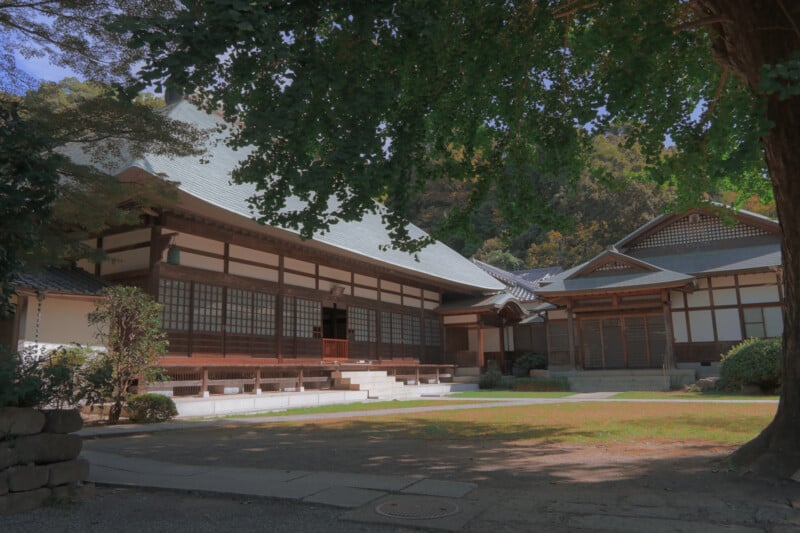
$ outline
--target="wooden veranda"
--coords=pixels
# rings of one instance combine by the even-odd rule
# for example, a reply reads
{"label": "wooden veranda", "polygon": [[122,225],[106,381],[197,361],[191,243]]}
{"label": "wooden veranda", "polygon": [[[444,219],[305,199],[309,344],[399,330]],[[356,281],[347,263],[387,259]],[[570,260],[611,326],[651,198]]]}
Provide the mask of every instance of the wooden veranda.
{"label": "wooden veranda", "polygon": [[415,359],[408,358],[374,361],[343,359],[326,359],[301,358],[280,361],[276,358],[232,357],[162,357],[156,366],[162,369],[168,380],[145,383],[139,390],[148,392],[168,391],[175,395],[195,395],[243,393],[258,394],[265,392],[301,391],[307,388],[328,389],[337,387],[332,376],[335,371],[386,371],[388,375],[403,383],[440,382],[452,381],[456,365],[440,364],[424,364]]}

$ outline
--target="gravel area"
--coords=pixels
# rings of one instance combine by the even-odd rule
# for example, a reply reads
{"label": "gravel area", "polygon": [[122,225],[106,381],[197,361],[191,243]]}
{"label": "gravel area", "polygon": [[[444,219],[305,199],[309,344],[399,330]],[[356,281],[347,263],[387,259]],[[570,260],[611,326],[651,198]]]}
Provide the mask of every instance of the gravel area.
{"label": "gravel area", "polygon": [[228,531],[279,532],[296,533],[303,532],[350,533],[372,532],[383,533],[414,531],[407,528],[374,524],[364,524],[340,520],[344,510],[332,507],[280,500],[219,496],[144,489],[97,487],[95,500],[87,503],[48,506],[28,513],[0,517],[0,533],[96,532],[133,533],[218,533]]}

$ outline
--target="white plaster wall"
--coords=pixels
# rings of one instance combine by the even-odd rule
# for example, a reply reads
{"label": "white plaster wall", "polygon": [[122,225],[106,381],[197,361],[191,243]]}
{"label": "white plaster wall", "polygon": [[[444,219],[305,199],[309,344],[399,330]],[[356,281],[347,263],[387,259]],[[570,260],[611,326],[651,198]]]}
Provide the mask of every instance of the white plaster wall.
{"label": "white plaster wall", "polygon": [[279,256],[275,254],[231,244],[229,248],[229,254],[231,258],[245,259],[246,260],[272,266],[278,266],[279,262]]}
{"label": "white plaster wall", "polygon": [[[39,325],[39,342],[57,345],[64,345],[74,343],[89,345],[95,345],[99,342],[96,337],[96,328],[88,326],[88,314],[96,308],[94,302],[84,300],[61,298],[49,294],[42,303],[41,314]],[[36,341],[37,302],[35,298],[30,298],[23,326],[24,330],[20,332],[20,342],[32,342]]]}
{"label": "white plaster wall", "polygon": [[183,266],[206,270],[217,272],[224,272],[224,260],[220,259],[192,253],[182,250],[180,256],[180,265]]}
{"label": "white plaster wall", "polygon": [[674,338],[675,342],[688,342],[688,335],[686,321],[684,312],[672,312],[672,322]]}
{"label": "white plaster wall", "polygon": [[714,341],[714,334],[711,311],[708,310],[689,311],[689,316],[691,335],[692,342],[701,342]]}
{"label": "white plaster wall", "polygon": [[738,308],[732,309],[716,309],[714,313],[717,331],[718,340],[723,341],[735,341],[742,340],[742,336],[739,312]]}
{"label": "white plaster wall", "polygon": [[[151,238],[151,231],[149,227],[128,232],[112,235],[108,235],[103,238],[103,248],[108,249],[117,248],[130,245],[144,243],[149,243]],[[90,241],[93,248],[96,241]]]}
{"label": "white plaster wall", "polygon": [[278,270],[239,263],[230,260],[229,265],[229,273],[235,275],[251,278],[275,282],[278,282],[279,275]]}
{"label": "white plaster wall", "polygon": [[[150,248],[141,248],[108,254],[109,260],[105,261],[101,264],[101,273],[105,275],[149,268]],[[92,273],[93,269],[88,271]]]}

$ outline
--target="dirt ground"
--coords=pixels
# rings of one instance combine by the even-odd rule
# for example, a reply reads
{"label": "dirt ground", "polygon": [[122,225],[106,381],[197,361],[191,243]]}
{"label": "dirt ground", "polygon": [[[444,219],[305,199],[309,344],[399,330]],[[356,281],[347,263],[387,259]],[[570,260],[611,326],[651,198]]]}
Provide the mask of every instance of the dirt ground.
{"label": "dirt ground", "polygon": [[[485,439],[467,443],[463,441],[409,439],[397,435],[375,434],[368,437],[348,435],[347,429],[333,429],[311,425],[292,427],[256,427],[231,423],[228,427],[173,431],[85,441],[85,449],[180,463],[259,468],[404,475],[475,483],[478,488],[467,496],[474,515],[460,529],[467,531],[710,531],[800,531],[800,483],[768,481],[729,471],[724,460],[732,447],[665,441],[652,441],[591,446],[547,444],[540,441],[507,442]],[[327,519],[320,524],[310,521],[304,531],[356,530],[338,522],[335,529]],[[281,530],[277,522],[271,530]]]}

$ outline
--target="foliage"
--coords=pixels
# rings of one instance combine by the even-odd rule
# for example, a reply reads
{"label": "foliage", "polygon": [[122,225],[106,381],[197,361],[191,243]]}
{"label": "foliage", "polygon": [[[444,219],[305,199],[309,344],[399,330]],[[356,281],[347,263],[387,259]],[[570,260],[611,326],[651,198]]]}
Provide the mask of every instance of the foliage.
{"label": "foliage", "polygon": [[[116,225],[139,221],[137,206],[169,203],[171,189],[162,183],[123,182],[111,175],[118,170],[120,153],[133,159],[147,152],[174,155],[193,153],[198,131],[169,119],[153,105],[153,99],[119,89],[119,84],[130,77],[130,66],[140,55],[125,45],[128,36],[108,30],[109,18],[127,12],[142,14],[168,13],[174,10],[174,3],[162,0],[89,1],[85,0],[26,0],[0,3],[0,177],[0,232],[4,237],[0,247],[0,318],[14,312],[9,301],[14,271],[89,257],[90,251],[80,243],[87,236]],[[41,85],[17,65],[15,52],[26,58],[44,57],[53,64],[71,69],[94,82],[79,82],[74,79]],[[65,157],[63,146],[79,142],[88,152],[80,163]]]}
{"label": "foliage", "polygon": [[60,347],[47,353],[40,363],[43,397],[42,405],[58,409],[74,408],[82,404],[91,405],[101,402],[110,396],[110,366],[104,354],[95,352],[89,348],[78,345]]}
{"label": "foliage", "polygon": [[569,384],[567,377],[550,377],[546,378],[542,377],[538,377],[534,378],[525,378],[515,379],[513,385],[513,391],[570,391]]}
{"label": "foliage", "polygon": [[479,378],[479,389],[495,389],[500,388],[503,384],[503,375],[495,361],[489,361],[487,365],[486,371],[481,374]]}
{"label": "foliage", "polygon": [[735,346],[723,355],[720,369],[721,387],[730,390],[738,390],[745,386],[757,386],[765,393],[772,393],[780,388],[782,377],[782,339],[757,339],[751,338]]}
{"label": "foliage", "polygon": [[174,9],[174,3],[162,0],[102,0],[21,0],[0,3],[0,41],[2,48],[0,55],[0,91],[21,92],[34,86],[38,81],[20,69],[16,62],[14,51],[26,58],[46,57],[53,64],[70,69],[90,79],[121,82],[128,78],[130,65],[138,59],[137,53],[125,46],[126,36],[109,30],[107,26],[108,17],[123,12],[142,14],[168,13]]}
{"label": "foliage", "polygon": [[512,370],[512,375],[515,377],[528,377],[531,369],[546,369],[548,361],[546,354],[542,354],[531,352],[525,352],[514,359]]}
{"label": "foliage", "polygon": [[39,406],[43,399],[42,380],[38,362],[34,359],[25,360],[17,353],[0,344],[0,407],[10,406],[15,407],[32,407]]}
{"label": "foliage", "polygon": [[166,351],[167,344],[166,335],[160,328],[160,314],[161,306],[138,288],[134,287],[117,286],[106,289],[101,300],[94,311],[89,314],[89,323],[98,326],[98,336],[106,348],[106,356],[111,363],[112,403],[109,415],[109,422],[114,423],[118,421],[130,387],[134,381]]}
{"label": "foliage", "polygon": [[170,420],[178,414],[176,406],[173,400],[166,396],[158,394],[149,393],[131,396],[127,402],[127,410],[130,420],[134,422],[152,423]]}
{"label": "foliage", "polygon": [[46,226],[51,213],[58,179],[57,167],[64,160],[53,152],[54,145],[45,132],[22,117],[21,101],[0,94],[0,232],[3,236],[0,246],[0,318],[4,318],[13,311],[8,299],[13,292],[11,284],[13,273],[21,267],[25,253],[35,247],[41,229]]}
{"label": "foliage", "polygon": [[[253,4],[208,0],[184,4],[175,16],[128,19],[121,27],[133,33],[135,44],[150,50],[149,61],[140,74],[144,82],[176,86],[199,95],[209,109],[221,103],[227,119],[243,125],[232,134],[234,146],[254,145],[256,151],[234,175],[237,182],[252,182],[260,189],[251,201],[267,222],[299,227],[307,238],[336,218],[352,219],[375,208],[374,198],[383,198],[391,211],[384,215],[398,246],[412,249],[402,217],[416,194],[435,178],[469,185],[465,203],[446,214],[452,223],[465,222],[491,193],[496,197],[494,212],[516,233],[535,223],[544,228],[561,219],[550,200],[563,185],[570,189],[579,178],[584,155],[593,149],[581,124],[604,132],[616,124],[631,124],[627,144],[639,146],[649,173],[667,183],[692,177],[684,201],[697,201],[701,193],[714,191],[734,173],[753,175],[763,170],[756,102],[742,83],[730,79],[717,96],[718,76],[706,31],[674,31],[689,15],[680,2],[601,2],[572,10],[565,6],[502,2],[442,2],[434,8],[418,2],[386,1],[355,5],[346,2],[294,3],[272,10]],[[287,213],[280,211],[289,193],[308,201],[307,211]],[[663,144],[668,134],[680,148],[664,155]],[[709,108],[700,121],[692,111],[704,105]],[[330,199],[338,200],[338,208],[328,213]],[[703,172],[683,172],[701,163]]]}

